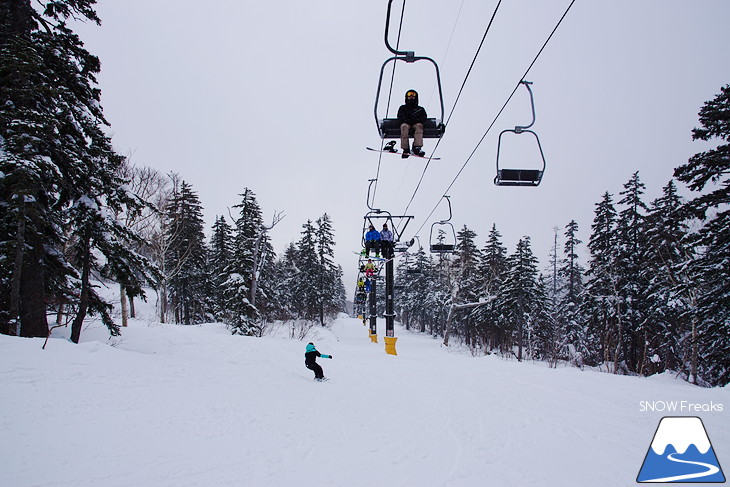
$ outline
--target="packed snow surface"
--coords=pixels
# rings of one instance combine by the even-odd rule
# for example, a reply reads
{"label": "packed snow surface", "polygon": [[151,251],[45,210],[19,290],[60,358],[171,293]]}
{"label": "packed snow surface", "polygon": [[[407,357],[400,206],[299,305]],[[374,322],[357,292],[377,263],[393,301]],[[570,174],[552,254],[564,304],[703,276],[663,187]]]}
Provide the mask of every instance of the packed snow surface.
{"label": "packed snow surface", "polygon": [[[146,319],[132,321],[121,337],[110,339],[101,323],[89,322],[78,346],[66,340],[66,329],[57,330],[43,351],[43,340],[0,336],[0,485],[5,487],[298,486],[632,486],[662,415],[701,416],[721,465],[730,465],[729,388],[701,389],[666,374],[651,378],[636,378],[506,359],[495,356],[473,356],[463,349],[441,347],[441,340],[396,328],[398,356],[385,354],[382,334],[378,344],[372,343],[361,321],[342,316],[328,328],[316,327],[302,340],[290,338],[285,324],[263,338],[232,336],[221,323],[196,326],[163,325]],[[333,360],[319,358],[329,382],[314,382],[312,372],[304,367],[304,349],[309,340]],[[715,404],[714,411],[695,413],[647,411],[641,402]]]}

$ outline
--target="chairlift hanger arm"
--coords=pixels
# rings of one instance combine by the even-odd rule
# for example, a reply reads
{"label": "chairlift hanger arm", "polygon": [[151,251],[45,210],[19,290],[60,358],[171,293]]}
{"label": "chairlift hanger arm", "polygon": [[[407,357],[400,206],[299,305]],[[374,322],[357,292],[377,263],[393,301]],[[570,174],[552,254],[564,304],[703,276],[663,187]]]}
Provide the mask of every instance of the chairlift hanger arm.
{"label": "chairlift hanger arm", "polygon": [[525,126],[515,126],[514,130],[517,134],[528,129],[534,125],[536,119],[535,110],[534,98],[533,93],[530,87],[532,83],[525,80],[519,82],[524,85],[527,89],[529,93],[530,97],[531,106],[532,120],[530,124]]}
{"label": "chairlift hanger arm", "polygon": [[384,37],[385,44],[388,50],[397,56],[403,56],[410,57],[414,56],[414,51],[399,51],[391,47],[388,39],[390,20],[391,14],[392,0],[388,0],[386,19]]}
{"label": "chairlift hanger arm", "polygon": [[366,204],[371,213],[372,212],[380,213],[381,211],[370,206],[371,194],[371,189],[374,182],[377,182],[377,179],[370,179],[369,182],[367,199]]}
{"label": "chairlift hanger arm", "polygon": [[445,220],[440,221],[443,223],[448,222],[450,221],[453,215],[452,212],[452,208],[450,200],[450,196],[446,195],[445,194],[442,198],[447,200],[449,211],[449,217]]}

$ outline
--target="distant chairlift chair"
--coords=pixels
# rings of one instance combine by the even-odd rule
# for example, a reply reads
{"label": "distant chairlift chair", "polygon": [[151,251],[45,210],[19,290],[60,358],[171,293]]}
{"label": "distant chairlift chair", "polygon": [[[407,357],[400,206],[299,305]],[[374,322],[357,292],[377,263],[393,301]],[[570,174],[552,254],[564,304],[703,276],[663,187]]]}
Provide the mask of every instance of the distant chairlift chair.
{"label": "distant chairlift chair", "polygon": [[[431,227],[430,236],[430,253],[452,253],[455,251],[456,237],[455,230],[450,221],[452,217],[452,210],[449,196],[444,195],[449,207],[449,217],[445,220],[434,222]],[[450,240],[446,241],[439,239],[438,232],[436,233],[436,237],[434,240],[434,230],[440,230],[449,235]]]}

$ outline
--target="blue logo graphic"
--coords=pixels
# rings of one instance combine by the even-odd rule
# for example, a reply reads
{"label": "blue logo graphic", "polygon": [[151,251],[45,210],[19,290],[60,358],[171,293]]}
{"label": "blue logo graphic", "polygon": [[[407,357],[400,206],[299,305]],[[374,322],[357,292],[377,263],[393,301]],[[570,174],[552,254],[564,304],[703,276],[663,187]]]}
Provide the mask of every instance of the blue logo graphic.
{"label": "blue logo graphic", "polygon": [[660,422],[637,478],[637,483],[662,483],[667,482],[696,483],[722,483],[726,480],[701,419],[697,417],[664,417]]}

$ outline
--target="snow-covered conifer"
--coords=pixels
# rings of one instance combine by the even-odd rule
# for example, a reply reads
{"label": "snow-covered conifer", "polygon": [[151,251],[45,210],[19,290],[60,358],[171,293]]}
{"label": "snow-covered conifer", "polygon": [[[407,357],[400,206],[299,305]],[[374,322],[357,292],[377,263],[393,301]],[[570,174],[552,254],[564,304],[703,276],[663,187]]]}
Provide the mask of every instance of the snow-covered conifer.
{"label": "snow-covered conifer", "polygon": [[517,360],[522,360],[526,343],[525,334],[528,328],[532,325],[541,304],[540,300],[541,296],[538,286],[538,278],[537,259],[532,252],[529,237],[526,236],[519,240],[515,252],[506,259],[507,269],[499,294],[498,305],[507,325],[512,332],[513,339],[512,344],[517,346]]}
{"label": "snow-covered conifer", "polygon": [[596,365],[609,362],[615,355],[619,342],[620,335],[617,331],[618,322],[617,301],[618,303],[616,266],[617,250],[616,222],[617,216],[612,195],[606,192],[596,206],[590,239],[588,245],[590,256],[586,273],[587,279],[581,303],[581,314],[585,319],[587,339],[590,343],[585,360],[587,364]]}
{"label": "snow-covered conifer", "polygon": [[623,334],[621,338],[623,361],[629,372],[643,374],[643,368],[651,357],[647,355],[646,344],[649,338],[648,320],[650,311],[647,307],[646,291],[647,287],[646,274],[641,271],[646,268],[648,247],[646,239],[645,222],[647,208],[642,199],[645,187],[636,171],[624,186],[624,190],[620,192],[622,196],[618,204],[623,206],[617,221],[618,255],[616,260],[617,278],[619,324]]}
{"label": "snow-covered conifer", "polygon": [[183,180],[179,187],[175,190],[165,210],[168,223],[166,227],[167,251],[165,257],[165,269],[167,273],[168,298],[175,322],[185,324],[198,324],[206,321],[206,299],[205,294],[207,278],[207,248],[205,242],[204,227],[201,204],[197,195],[189,184]]}
{"label": "snow-covered conifer", "polygon": [[[135,287],[151,270],[146,261],[130,251],[130,240],[135,237],[111,216],[123,212],[134,213],[143,203],[126,188],[117,171],[123,160],[111,147],[111,142],[101,129],[107,122],[103,115],[95,76],[100,70],[100,60],[88,52],[66,23],[69,16],[99,22],[91,0],[65,0],[45,3],[43,12],[37,11],[26,1],[13,2],[12,8],[0,8],[0,86],[3,101],[0,105],[0,171],[4,176],[0,185],[0,196],[9,205],[1,207],[0,220],[11,237],[12,244],[4,249],[2,264],[11,277],[0,282],[9,297],[3,302],[2,330],[27,336],[47,336],[46,311],[49,305],[60,306],[70,305],[76,309],[72,339],[77,340],[86,311],[101,313],[112,334],[117,332],[116,326],[104,313],[108,306],[94,293],[90,283],[90,270],[103,266],[106,275]],[[104,259],[97,262],[93,253],[100,253]]]}
{"label": "snow-covered conifer", "polygon": [[691,236],[691,243],[697,248],[698,256],[689,267],[699,291],[694,317],[705,329],[699,338],[703,351],[705,377],[710,383],[724,385],[730,382],[730,267],[730,213],[729,205],[730,201],[730,85],[725,85],[714,99],[706,102],[699,112],[700,128],[693,129],[693,140],[720,140],[718,147],[693,155],[687,163],[675,169],[675,177],[700,194],[686,203],[686,211],[703,220],[704,224],[700,230]]}

